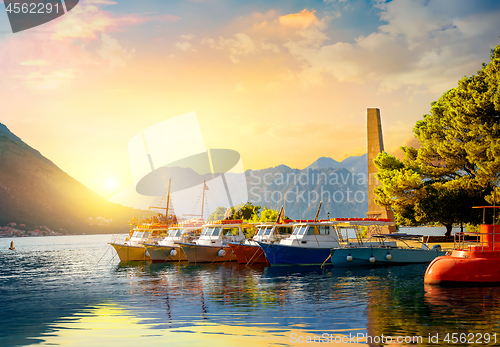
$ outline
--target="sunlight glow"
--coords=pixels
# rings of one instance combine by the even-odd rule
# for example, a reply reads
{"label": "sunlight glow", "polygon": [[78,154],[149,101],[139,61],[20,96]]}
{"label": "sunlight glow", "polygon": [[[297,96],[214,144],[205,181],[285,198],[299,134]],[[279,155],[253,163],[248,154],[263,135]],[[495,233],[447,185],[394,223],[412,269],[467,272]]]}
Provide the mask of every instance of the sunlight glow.
{"label": "sunlight glow", "polygon": [[117,187],[117,183],[115,179],[113,178],[107,178],[106,182],[105,184],[107,189],[111,190],[116,188]]}

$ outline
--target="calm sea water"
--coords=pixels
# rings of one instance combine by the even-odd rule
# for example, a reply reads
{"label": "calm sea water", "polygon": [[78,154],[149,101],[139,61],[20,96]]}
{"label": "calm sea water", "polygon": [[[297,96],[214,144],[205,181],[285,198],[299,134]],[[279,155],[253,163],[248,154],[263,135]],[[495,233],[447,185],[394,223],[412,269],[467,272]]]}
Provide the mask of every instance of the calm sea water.
{"label": "calm sea water", "polygon": [[[424,265],[381,268],[343,269],[312,267],[247,267],[232,263],[221,265],[176,263],[172,264],[131,263],[121,264],[108,244],[111,235],[0,239],[0,346],[53,345],[95,346],[204,346],[211,344],[230,346],[260,346],[317,345],[345,346],[350,342],[373,345],[437,345],[500,345],[500,292],[498,287],[464,288],[427,287],[423,285]],[[14,240],[15,251],[8,250],[10,240]]]}

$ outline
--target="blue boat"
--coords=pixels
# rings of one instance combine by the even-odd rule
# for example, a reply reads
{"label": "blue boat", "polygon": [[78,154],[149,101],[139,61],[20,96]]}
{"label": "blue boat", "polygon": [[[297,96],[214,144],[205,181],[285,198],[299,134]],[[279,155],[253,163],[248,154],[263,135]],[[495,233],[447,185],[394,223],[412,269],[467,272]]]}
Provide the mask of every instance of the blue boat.
{"label": "blue boat", "polygon": [[291,246],[287,245],[282,245],[278,243],[268,244],[262,242],[258,242],[261,247],[264,251],[268,260],[271,265],[312,265],[324,263],[330,255],[331,249],[329,248],[315,248]]}
{"label": "blue boat", "polygon": [[[336,220],[295,223],[293,233],[288,238],[282,239],[279,243],[265,242],[258,242],[261,248],[263,249],[268,260],[271,265],[320,265],[329,259],[332,248],[338,248],[341,244],[348,247],[365,245],[372,246],[380,246],[380,240],[368,242],[364,242],[358,237],[352,242],[349,241],[349,235],[348,230],[353,229],[357,231],[356,235],[358,235],[360,226],[377,225],[382,226],[392,223],[381,222],[374,220],[355,220],[344,219],[340,220]],[[396,246],[396,242],[392,241],[385,244]],[[345,236],[341,235],[343,230],[345,230]]]}
{"label": "blue boat", "polygon": [[301,265],[322,264],[329,257],[331,248],[339,247],[339,236],[336,230],[333,226],[335,222],[328,221],[324,222],[308,222],[295,224],[293,232],[288,238],[283,239],[278,243],[269,243],[258,241],[258,243],[265,253],[268,260],[271,265]]}

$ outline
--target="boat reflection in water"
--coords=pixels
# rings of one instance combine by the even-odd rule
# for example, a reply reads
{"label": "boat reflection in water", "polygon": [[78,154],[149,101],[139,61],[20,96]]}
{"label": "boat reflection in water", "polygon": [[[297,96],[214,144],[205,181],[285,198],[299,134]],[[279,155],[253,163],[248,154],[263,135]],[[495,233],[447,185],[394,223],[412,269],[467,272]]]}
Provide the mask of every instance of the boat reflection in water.
{"label": "boat reflection in water", "polygon": [[[418,264],[401,266],[368,268],[364,267],[322,268],[318,266],[248,266],[230,262],[214,264],[133,262],[119,263],[106,248],[107,235],[76,236],[18,239],[15,253],[8,250],[10,240],[0,240],[4,256],[0,258],[0,286],[2,294],[0,325],[0,344],[8,346],[37,344],[87,346],[91,345],[204,346],[208,343],[224,344],[228,346],[305,345],[300,339],[326,336],[343,337],[354,335],[359,344],[377,345],[375,337],[422,337],[422,342],[398,344],[425,346],[450,345],[444,341],[446,334],[495,334],[500,320],[500,292],[498,287],[468,288],[454,288],[428,287],[423,284],[425,265]],[[428,343],[428,337],[439,335],[439,343]],[[499,345],[498,341],[480,345]],[[105,252],[105,257],[96,265]]]}
{"label": "boat reflection in water", "polygon": [[[201,321],[232,326],[238,329],[242,327],[264,326],[282,336],[280,343],[291,346],[290,334],[300,328],[305,335],[318,336],[324,333],[334,336],[357,336],[356,342],[376,346],[374,338],[382,336],[394,338],[411,336],[414,342],[401,345],[434,345],[427,340],[438,333],[441,345],[447,333],[458,333],[465,330],[481,333],[494,333],[500,317],[500,295],[498,288],[469,289],[460,293],[424,287],[423,280],[426,264],[369,268],[336,268],[322,269],[317,266],[291,266],[283,267],[247,266],[234,263],[216,264],[151,264],[146,271],[141,273],[144,279],[130,281],[133,295],[149,297],[150,305],[162,327],[175,328],[197,325]],[[138,274],[130,269],[130,276],[134,277]],[[274,336],[268,341],[275,341]]]}

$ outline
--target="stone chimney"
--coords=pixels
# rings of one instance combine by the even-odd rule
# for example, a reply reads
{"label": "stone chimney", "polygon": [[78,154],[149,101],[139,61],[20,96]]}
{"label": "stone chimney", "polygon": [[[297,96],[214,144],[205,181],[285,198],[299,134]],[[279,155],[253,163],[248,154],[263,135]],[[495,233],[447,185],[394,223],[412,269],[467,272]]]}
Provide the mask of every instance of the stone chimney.
{"label": "stone chimney", "polygon": [[[387,218],[394,222],[394,215],[392,209],[387,209],[376,204],[374,191],[375,187],[382,185],[376,177],[378,170],[373,162],[378,154],[384,151],[382,128],[381,123],[380,110],[376,108],[367,108],[367,135],[368,179],[368,207],[367,218]],[[368,232],[369,234],[378,233],[392,233],[396,232],[396,226],[390,226],[378,230],[374,228],[369,228]]]}

